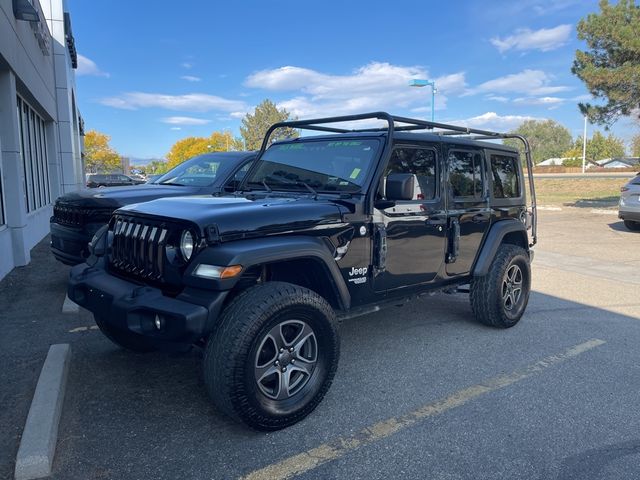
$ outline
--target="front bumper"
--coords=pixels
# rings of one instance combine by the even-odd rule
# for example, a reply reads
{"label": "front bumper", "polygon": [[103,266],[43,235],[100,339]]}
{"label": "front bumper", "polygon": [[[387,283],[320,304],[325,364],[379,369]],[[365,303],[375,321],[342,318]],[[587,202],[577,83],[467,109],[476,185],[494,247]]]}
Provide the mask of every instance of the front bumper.
{"label": "front bumper", "polygon": [[50,222],[51,244],[51,250],[55,258],[59,261],[67,265],[77,265],[84,262],[89,254],[87,246],[92,236],[81,228],[66,227],[57,223],[52,218]]}
{"label": "front bumper", "polygon": [[[139,285],[111,275],[101,268],[97,268],[82,264],[71,269],[68,290],[68,295],[71,300],[95,314],[114,327],[156,339],[160,343],[193,343],[208,335],[212,330],[228,292],[187,288],[175,298],[166,296],[159,289]],[[156,319],[160,324],[160,329],[156,325]]]}

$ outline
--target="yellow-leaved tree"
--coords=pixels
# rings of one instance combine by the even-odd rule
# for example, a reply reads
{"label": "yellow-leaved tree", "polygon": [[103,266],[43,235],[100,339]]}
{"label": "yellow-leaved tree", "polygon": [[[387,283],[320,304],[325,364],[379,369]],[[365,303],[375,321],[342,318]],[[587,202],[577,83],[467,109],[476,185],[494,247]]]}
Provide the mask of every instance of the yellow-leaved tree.
{"label": "yellow-leaved tree", "polygon": [[167,155],[168,167],[173,168],[179,164],[195,156],[210,152],[227,151],[242,150],[242,141],[233,137],[230,131],[224,132],[214,132],[208,137],[187,137],[176,142],[171,148]]}
{"label": "yellow-leaved tree", "polygon": [[95,130],[90,130],[85,134],[84,141],[85,162],[86,170],[93,173],[108,173],[116,171],[120,169],[122,165],[120,156],[109,144],[111,137]]}

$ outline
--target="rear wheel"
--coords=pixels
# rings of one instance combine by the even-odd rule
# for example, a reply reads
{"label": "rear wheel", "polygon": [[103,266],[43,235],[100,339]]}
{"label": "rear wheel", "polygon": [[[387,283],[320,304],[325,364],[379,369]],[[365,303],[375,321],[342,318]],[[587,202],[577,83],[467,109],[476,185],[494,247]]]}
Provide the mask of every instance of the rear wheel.
{"label": "rear wheel", "polygon": [[476,319],[486,325],[502,328],[508,328],[514,326],[521,318],[527,305],[530,291],[530,266],[528,253],[522,248],[516,245],[502,244],[499,249],[486,275],[481,277],[473,277],[470,288],[470,298],[472,310]]}
{"label": "rear wheel", "polygon": [[624,222],[625,227],[629,230],[634,231],[640,231],[640,223],[638,222],[626,220]]}
{"label": "rear wheel", "polygon": [[314,410],[329,389],[338,364],[339,352],[339,341],[334,313],[330,305],[316,293],[306,288],[283,282],[269,282],[251,288],[235,299],[223,312],[219,326],[207,342],[204,360],[204,376],[206,387],[216,406],[229,416],[259,430],[278,430],[298,422]]}
{"label": "rear wheel", "polygon": [[141,335],[125,330],[119,329],[111,325],[102,317],[98,315],[94,315],[95,322],[103,334],[110,340],[117,345],[128,350],[139,353],[148,353],[156,350],[157,348],[153,340]]}

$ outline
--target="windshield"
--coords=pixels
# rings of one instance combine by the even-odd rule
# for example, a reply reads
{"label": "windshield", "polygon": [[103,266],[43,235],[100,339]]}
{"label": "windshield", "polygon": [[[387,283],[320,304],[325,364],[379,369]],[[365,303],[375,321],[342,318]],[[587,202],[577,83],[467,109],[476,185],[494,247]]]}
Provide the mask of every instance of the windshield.
{"label": "windshield", "polygon": [[375,139],[354,140],[309,140],[273,145],[265,153],[247,181],[247,186],[279,190],[314,190],[320,192],[357,192],[362,187],[379,148],[379,141]]}
{"label": "windshield", "polygon": [[188,160],[180,164],[156,180],[155,184],[186,186],[209,186],[214,182],[218,173],[220,173],[222,160],[218,157],[213,157],[209,155],[203,155]]}

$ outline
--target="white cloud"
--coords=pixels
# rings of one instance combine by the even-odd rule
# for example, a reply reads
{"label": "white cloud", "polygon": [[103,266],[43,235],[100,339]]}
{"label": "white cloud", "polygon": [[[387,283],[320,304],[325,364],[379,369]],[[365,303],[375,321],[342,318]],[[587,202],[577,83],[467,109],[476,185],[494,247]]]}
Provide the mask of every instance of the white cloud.
{"label": "white cloud", "polygon": [[553,80],[551,76],[540,70],[536,70],[526,69],[521,72],[500,77],[485,82],[474,88],[467,90],[464,95],[472,95],[478,93],[494,93],[498,94],[513,93],[517,93],[526,94],[531,96],[548,95],[564,91],[570,90],[572,87],[562,86],[553,86],[548,84]]}
{"label": "white cloud", "polygon": [[233,112],[247,109],[246,103],[240,101],[232,100],[212,95],[200,93],[196,93],[181,95],[174,95],[139,92],[129,92],[118,96],[105,98],[99,102],[104,105],[122,109],[135,110],[142,108],[162,108],[170,110],[205,112],[214,110],[228,112]]}
{"label": "white cloud", "polygon": [[502,53],[512,49],[518,51],[534,50],[549,51],[560,47],[566,44],[572,31],[572,25],[568,24],[564,24],[553,28],[545,29],[533,30],[526,28],[516,30],[513,35],[508,36],[504,38],[495,37],[490,40],[493,45]]}
{"label": "white cloud", "polygon": [[481,115],[458,121],[451,123],[472,127],[502,132],[506,132],[514,130],[522,123],[527,120],[542,120],[539,118],[529,116],[511,115],[500,115],[495,112],[487,112]]}
{"label": "white cloud", "polygon": [[[408,84],[412,78],[431,78],[423,67],[415,66],[399,66],[381,62],[373,62],[354,70],[351,74],[341,75],[329,74],[306,68],[290,66],[256,72],[246,79],[244,86],[279,92],[293,92],[294,96],[278,103],[278,107],[286,109],[295,116],[306,117],[349,114],[363,111],[408,109],[429,104],[431,100],[430,89],[411,88]],[[446,108],[446,94],[462,92],[466,88],[465,75],[463,71],[435,78],[438,93],[436,97],[436,109]]]}
{"label": "white cloud", "polygon": [[522,97],[514,99],[513,102],[515,104],[525,105],[540,106],[548,106],[557,105],[565,102],[567,99],[556,97],[548,97]]}
{"label": "white cloud", "polygon": [[90,59],[82,55],[78,54],[77,57],[78,62],[76,71],[76,75],[81,76],[85,75],[88,76],[96,76],[108,78],[110,75],[109,73],[101,71],[98,67],[96,63]]}
{"label": "white cloud", "polygon": [[179,131],[183,129],[180,127],[171,127],[170,130],[177,131]]}
{"label": "white cloud", "polygon": [[184,76],[180,76],[180,78],[186,81],[193,82],[200,82],[202,79],[200,77],[188,75],[182,75]]}
{"label": "white cloud", "polygon": [[189,62],[184,62],[180,64],[180,66],[186,69],[191,69],[193,66],[193,64]]}
{"label": "white cloud", "polygon": [[164,123],[175,125],[203,125],[207,124],[211,122],[211,120],[191,117],[183,116],[174,116],[170,117],[165,117],[160,120]]}
{"label": "white cloud", "polygon": [[485,98],[488,100],[496,101],[498,102],[505,103],[509,101],[509,98],[504,96],[494,95],[487,95]]}

